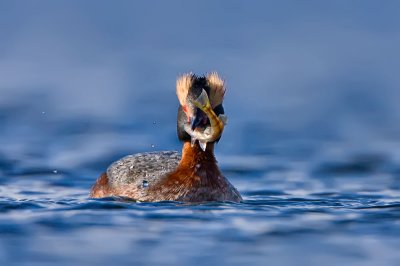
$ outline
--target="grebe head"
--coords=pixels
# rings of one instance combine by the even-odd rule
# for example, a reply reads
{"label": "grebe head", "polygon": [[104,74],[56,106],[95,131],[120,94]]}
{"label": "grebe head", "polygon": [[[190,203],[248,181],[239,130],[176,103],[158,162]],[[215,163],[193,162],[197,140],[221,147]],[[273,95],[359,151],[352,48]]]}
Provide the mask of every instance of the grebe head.
{"label": "grebe head", "polygon": [[223,102],[225,91],[224,81],[219,77],[217,73],[213,72],[204,76],[197,76],[191,73],[185,74],[177,78],[176,87],[177,94],[180,104],[178,111],[177,130],[178,138],[182,141],[191,141],[191,136],[184,130],[184,125],[190,123],[192,130],[199,128],[203,129],[210,125],[209,119],[204,112],[195,106],[194,101],[199,97],[203,90],[205,90],[208,96],[212,108],[217,116],[224,113]]}

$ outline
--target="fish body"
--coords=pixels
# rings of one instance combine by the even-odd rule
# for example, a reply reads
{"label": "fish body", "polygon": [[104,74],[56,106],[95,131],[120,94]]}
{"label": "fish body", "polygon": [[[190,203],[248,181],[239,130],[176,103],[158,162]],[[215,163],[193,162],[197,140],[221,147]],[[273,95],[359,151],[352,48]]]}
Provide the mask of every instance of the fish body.
{"label": "fish body", "polygon": [[212,108],[207,94],[205,90],[203,90],[199,97],[194,101],[195,106],[204,112],[208,118],[210,122],[210,126],[207,127],[202,131],[198,129],[192,130],[189,124],[185,124],[185,130],[191,137],[191,142],[193,146],[198,139],[199,144],[203,151],[205,151],[208,142],[212,142],[218,139],[221,135],[223,131],[227,121],[227,116],[222,114],[221,113],[218,117],[215,113]]}

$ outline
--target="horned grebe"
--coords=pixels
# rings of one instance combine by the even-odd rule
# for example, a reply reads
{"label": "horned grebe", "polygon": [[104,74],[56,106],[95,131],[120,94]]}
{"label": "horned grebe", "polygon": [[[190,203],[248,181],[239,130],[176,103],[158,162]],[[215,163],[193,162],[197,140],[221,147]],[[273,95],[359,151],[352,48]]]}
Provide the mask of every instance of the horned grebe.
{"label": "horned grebe", "polygon": [[121,196],[131,198],[135,200],[152,202],[163,201],[197,202],[210,201],[225,201],[240,202],[242,199],[240,194],[235,188],[220,172],[214,154],[214,145],[221,137],[225,121],[224,110],[222,105],[226,88],[224,82],[215,72],[204,76],[199,76],[189,73],[181,76],[177,79],[176,88],[178,98],[180,103],[177,120],[177,134],[180,141],[184,142],[181,156],[175,151],[142,153],[127,156],[111,164],[105,173],[100,176],[92,188],[90,197],[97,198],[115,196]]}

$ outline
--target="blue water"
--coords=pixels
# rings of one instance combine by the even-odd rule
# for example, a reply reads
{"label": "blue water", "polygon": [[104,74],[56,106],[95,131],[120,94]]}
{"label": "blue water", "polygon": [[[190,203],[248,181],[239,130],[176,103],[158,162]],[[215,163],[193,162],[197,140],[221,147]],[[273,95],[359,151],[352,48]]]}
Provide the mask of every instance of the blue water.
{"label": "blue water", "polygon": [[[222,170],[244,196],[244,203],[183,204],[174,202],[158,203],[135,203],[116,198],[88,199],[88,191],[97,176],[113,159],[125,154],[130,147],[133,152],[142,151],[135,144],[142,132],[134,127],[107,125],[107,129],[96,123],[92,126],[82,123],[65,122],[64,126],[73,130],[44,135],[21,148],[16,147],[1,154],[0,225],[0,261],[5,265],[78,265],[137,264],[203,265],[205,261],[212,264],[233,264],[252,263],[259,266],[268,263],[283,265],[336,265],[340,263],[355,265],[398,265],[400,258],[398,251],[400,244],[400,165],[392,151],[400,146],[387,145],[385,150],[362,150],[352,151],[348,143],[313,141],[305,143],[296,142],[249,152],[241,150],[234,154],[219,151],[224,145],[224,139],[217,147],[217,155]],[[105,131],[114,132],[114,147],[104,154],[95,153]],[[145,132],[154,136],[165,127],[153,122]],[[149,142],[146,150],[157,150],[157,145]],[[17,136],[7,136],[8,141],[17,141]],[[175,140],[170,144],[179,147]]]}
{"label": "blue water", "polygon": [[[322,3],[318,1],[282,1],[278,3],[255,1],[251,4],[244,1],[206,1],[202,4],[184,1],[156,1],[149,3],[90,1],[69,1],[0,2],[0,240],[0,265],[244,265],[400,265],[400,125],[399,91],[400,34],[399,3],[389,0],[384,4],[371,1]],[[177,202],[139,203],[118,198],[88,199],[89,187],[111,162],[128,154],[161,150],[181,150],[175,131],[177,101],[173,85],[178,74],[188,71],[202,73],[217,69],[227,81],[228,86],[225,107],[229,120],[216,152],[221,170],[243,195],[243,203],[182,204]]]}

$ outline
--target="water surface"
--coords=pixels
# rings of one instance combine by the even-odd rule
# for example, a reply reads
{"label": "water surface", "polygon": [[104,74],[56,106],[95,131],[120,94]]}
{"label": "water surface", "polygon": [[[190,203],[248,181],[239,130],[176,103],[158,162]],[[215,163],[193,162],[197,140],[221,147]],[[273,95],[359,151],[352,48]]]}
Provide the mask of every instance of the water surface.
{"label": "water surface", "polygon": [[[181,264],[233,264],[252,263],[258,265],[269,263],[284,265],[298,264],[307,265],[350,263],[354,265],[396,265],[400,260],[397,250],[400,243],[400,189],[399,182],[400,167],[392,151],[395,146],[387,144],[387,150],[381,150],[350,151],[347,143],[310,141],[304,150],[305,143],[293,143],[252,153],[240,152],[233,154],[218,151],[224,144],[223,139],[217,147],[217,154],[222,171],[241,192],[244,198],[243,203],[228,203],[183,204],[175,202],[153,203],[137,203],[118,198],[88,199],[88,192],[95,179],[108,163],[122,154],[131,146],[132,152],[141,151],[140,145],[136,148],[135,139],[140,137],[135,128],[118,129],[117,125],[110,125],[110,130],[115,130],[115,146],[102,156],[97,153],[99,142],[88,140],[103,134],[85,126],[80,130],[79,123],[66,124],[75,131],[40,137],[18,153],[3,152],[1,156],[0,238],[1,262],[8,265],[97,264],[157,263],[170,265]],[[68,154],[70,146],[85,140],[86,146],[81,152]],[[163,126],[152,124],[147,132],[157,132]],[[46,146],[39,142],[42,137],[52,142]],[[156,150],[157,146],[149,142],[147,150]],[[171,141],[171,146],[179,147],[178,141]],[[16,137],[9,136],[7,141],[17,141]]]}

